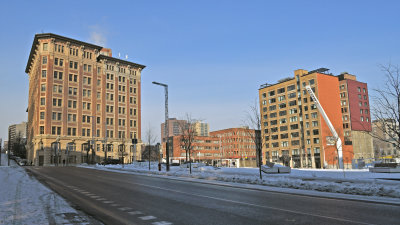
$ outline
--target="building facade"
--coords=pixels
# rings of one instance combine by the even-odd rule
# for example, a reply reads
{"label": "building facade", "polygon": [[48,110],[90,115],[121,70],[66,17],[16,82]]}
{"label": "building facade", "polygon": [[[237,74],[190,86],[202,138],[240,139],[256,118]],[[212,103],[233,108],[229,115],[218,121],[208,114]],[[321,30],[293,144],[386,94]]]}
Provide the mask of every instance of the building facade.
{"label": "building facade", "polygon": [[400,152],[398,148],[398,139],[397,134],[399,125],[394,120],[388,119],[383,120],[374,120],[372,123],[373,145],[374,152],[376,160],[384,159],[389,161],[400,158]]}
{"label": "building facade", "polygon": [[92,44],[50,33],[35,35],[25,72],[29,75],[29,92],[27,138],[28,163],[39,165],[91,162],[98,162],[105,158],[124,158],[125,164],[140,158],[140,145],[136,146],[132,144],[132,139],[141,139],[141,72],[146,66],[112,57],[111,50]]}
{"label": "building facade", "polygon": [[[244,127],[239,128],[231,128],[209,132],[209,136],[204,136],[194,135],[193,147],[190,156],[193,162],[203,162],[211,165],[215,165],[239,167],[256,167],[256,153],[254,139],[255,131]],[[182,136],[178,135],[169,138],[170,148],[170,160],[179,160],[180,162],[187,161],[189,156],[187,156],[182,141]],[[163,148],[163,156],[165,156],[165,148]]]}
{"label": "building facade", "polygon": [[[344,136],[339,91],[339,78],[327,73],[327,69],[322,68],[314,71],[296,70],[293,78],[286,78],[281,80],[276,84],[270,84],[262,85],[259,90],[260,108],[263,144],[263,162],[269,161],[282,163],[297,168],[335,168],[338,166],[336,142],[328,127],[310,96],[305,88],[308,84],[311,87],[342,141]],[[344,165],[349,167],[353,158],[353,150],[351,145],[342,145],[343,153]]]}
{"label": "building facade", "polygon": [[255,136],[255,131],[251,129],[244,127],[239,128],[232,128],[214,131],[210,132],[210,136],[217,138],[219,144],[221,157],[225,165],[229,163],[236,166],[241,167],[257,167],[256,156],[256,148],[254,140]]}
{"label": "building facade", "polygon": [[[175,136],[180,135],[182,134],[182,130],[181,128],[187,125],[187,122],[184,120],[178,120],[175,118],[169,118],[168,123],[168,128],[167,126],[168,133],[168,137],[172,137]],[[164,144],[166,142],[165,135],[166,135],[165,130],[165,123],[162,123],[161,126],[161,139]]]}
{"label": "building facade", "polygon": [[8,140],[7,144],[9,144],[9,148],[11,153],[13,153],[13,146],[15,143],[17,139],[17,137],[21,138],[25,143],[27,136],[27,122],[23,122],[19,124],[14,124],[9,126],[8,129]]}
{"label": "building facade", "polygon": [[338,76],[340,88],[340,96],[344,136],[344,145],[352,145],[354,154],[353,158],[356,160],[363,160],[367,163],[371,163],[374,159],[373,140],[371,133],[372,130],[368,89],[367,84],[356,80],[356,76],[345,72]]}
{"label": "building facade", "polygon": [[[193,162],[203,162],[207,163],[211,165],[216,165],[216,162],[221,159],[221,154],[219,148],[219,143],[217,137],[205,136],[194,136],[192,145],[192,149],[190,153],[190,157]],[[186,154],[186,151],[182,142],[182,138],[179,134],[178,136],[169,137],[169,146],[170,160],[178,160],[181,162],[189,161],[189,154]],[[165,148],[163,148],[163,156],[166,156]]]}

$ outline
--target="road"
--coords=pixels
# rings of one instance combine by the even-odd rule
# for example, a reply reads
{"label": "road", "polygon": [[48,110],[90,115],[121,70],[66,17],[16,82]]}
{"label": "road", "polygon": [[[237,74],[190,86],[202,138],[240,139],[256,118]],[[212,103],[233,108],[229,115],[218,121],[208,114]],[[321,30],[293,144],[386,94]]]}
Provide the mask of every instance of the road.
{"label": "road", "polygon": [[26,167],[28,171],[66,199],[73,205],[106,224],[152,224],[156,225],[179,224],[266,224],[400,224],[400,206],[359,201],[334,199],[263,191],[221,186],[142,175],[136,175],[74,167]]}

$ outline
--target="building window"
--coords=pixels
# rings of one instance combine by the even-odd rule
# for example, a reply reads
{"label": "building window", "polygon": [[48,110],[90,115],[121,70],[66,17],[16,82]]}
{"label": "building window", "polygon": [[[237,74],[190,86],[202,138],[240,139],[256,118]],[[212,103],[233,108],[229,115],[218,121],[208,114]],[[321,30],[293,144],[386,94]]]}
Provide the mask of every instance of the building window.
{"label": "building window", "polygon": [[46,84],[41,84],[41,91],[44,92],[46,91]]}
{"label": "building window", "polygon": [[310,81],[309,79],[309,85],[313,85],[315,83],[314,80],[315,79],[311,79]]}
{"label": "building window", "polygon": [[360,118],[360,121],[364,121],[364,117],[362,115]]}
{"label": "building window", "polygon": [[366,89],[364,87],[363,89],[363,93],[366,93]]}
{"label": "building window", "polygon": [[41,104],[40,105],[44,106],[45,104],[45,98],[43,98],[45,97],[41,98]]}
{"label": "building window", "polygon": [[45,112],[40,112],[40,119],[43,120],[45,119]]}
{"label": "building window", "polygon": [[43,43],[43,51],[47,51],[48,49],[48,43]]}
{"label": "building window", "polygon": [[63,78],[63,72],[55,71],[54,72],[54,79],[57,79],[62,80]]}
{"label": "building window", "polygon": [[357,88],[359,93],[360,91],[361,93],[361,88],[360,87]]}
{"label": "building window", "polygon": [[44,134],[44,126],[40,126],[40,134]]}
{"label": "building window", "polygon": [[46,78],[47,74],[47,70],[42,70],[42,78]]}

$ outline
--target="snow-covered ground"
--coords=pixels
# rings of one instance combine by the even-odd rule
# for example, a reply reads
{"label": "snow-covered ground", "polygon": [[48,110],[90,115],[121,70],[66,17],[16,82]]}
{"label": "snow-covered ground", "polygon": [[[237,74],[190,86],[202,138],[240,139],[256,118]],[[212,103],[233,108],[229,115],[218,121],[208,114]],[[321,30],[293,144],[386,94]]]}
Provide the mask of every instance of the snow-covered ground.
{"label": "snow-covered ground", "polygon": [[10,166],[7,166],[7,160],[6,155],[3,154],[1,158],[2,162],[0,168],[0,224],[88,224],[99,223],[92,219],[70,207],[68,203],[62,198],[37,181],[36,179],[28,175],[24,169],[16,164],[13,160],[10,160]]}
{"label": "snow-covered ground", "polygon": [[165,172],[165,166],[159,173],[157,163],[152,163],[150,172],[146,161],[141,163],[125,164],[123,169],[121,165],[108,165],[84,166],[90,168],[137,173],[146,173],[171,176],[184,177],[189,177],[208,180],[213,180],[238,183],[252,184],[256,184],[274,187],[290,188],[315,191],[370,196],[376,196],[396,198],[400,198],[400,173],[372,173],[367,170],[327,170],[305,169],[292,169],[291,174],[262,174],[263,179],[259,179],[259,172],[258,168],[216,168],[208,166],[196,168],[192,168],[191,176],[188,169],[177,166],[172,166],[170,172]]}

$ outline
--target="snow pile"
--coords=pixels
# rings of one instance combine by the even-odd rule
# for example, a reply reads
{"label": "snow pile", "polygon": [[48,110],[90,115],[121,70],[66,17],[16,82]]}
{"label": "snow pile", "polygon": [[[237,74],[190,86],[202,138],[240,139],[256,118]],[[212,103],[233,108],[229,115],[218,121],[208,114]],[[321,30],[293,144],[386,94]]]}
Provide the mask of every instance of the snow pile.
{"label": "snow pile", "polygon": [[95,168],[99,169],[129,172],[182,177],[188,177],[201,179],[240,183],[255,184],[276,187],[290,188],[326,192],[360,195],[400,198],[400,174],[371,173],[366,170],[329,170],[305,169],[292,169],[291,174],[262,174],[263,179],[259,178],[259,168],[219,168],[208,166],[196,168],[192,168],[192,174],[189,174],[189,169],[173,166],[169,172],[165,172],[165,165],[162,166],[162,171],[158,171],[158,163],[155,162],[151,163],[151,170],[148,169],[148,162],[140,162],[142,163],[125,164],[123,169],[121,165],[105,165],[107,166],[96,165]]}
{"label": "snow pile", "polygon": [[[36,179],[29,176],[22,167],[18,166],[12,159],[10,162],[10,166],[0,166],[0,188],[1,192],[0,197],[0,224],[89,224],[93,222],[93,220],[88,218],[69,206],[63,199],[37,181]],[[2,160],[6,157],[3,153]]]}

